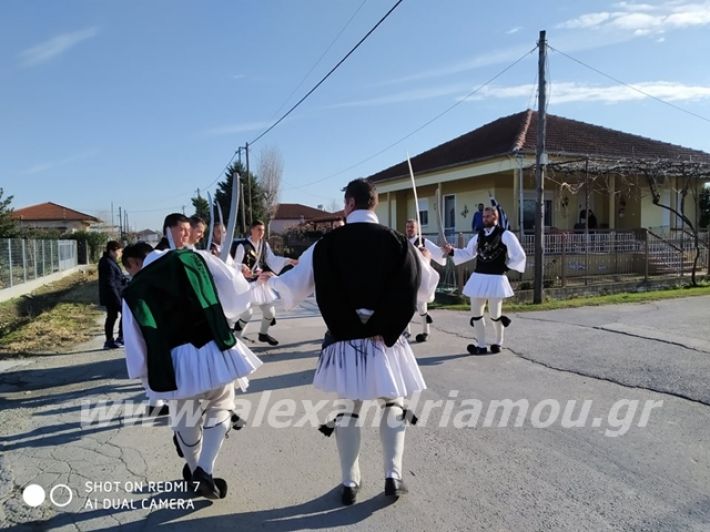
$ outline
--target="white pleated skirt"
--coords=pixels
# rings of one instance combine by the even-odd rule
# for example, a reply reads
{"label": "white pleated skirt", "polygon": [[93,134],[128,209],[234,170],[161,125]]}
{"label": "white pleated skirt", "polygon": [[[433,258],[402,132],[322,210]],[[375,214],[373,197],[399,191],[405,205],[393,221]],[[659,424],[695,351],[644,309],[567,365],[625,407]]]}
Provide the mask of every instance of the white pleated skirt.
{"label": "white pleated skirt", "polygon": [[392,347],[387,347],[381,339],[359,339],[336,342],[326,347],[321,353],[314,378],[314,387],[327,392],[334,392],[341,398],[360,400],[407,397],[427,388],[409,343],[401,336]]}
{"label": "white pleated skirt", "polygon": [[500,299],[512,297],[514,293],[506,275],[498,275],[477,273],[473,273],[465,285],[463,290],[463,294],[468,297],[475,298],[500,298]]}
{"label": "white pleated skirt", "polygon": [[183,344],[172,349],[171,353],[177,389],[169,392],[160,392],[149,389],[147,378],[144,382],[148,397],[152,399],[183,399],[190,398],[232,383],[245,391],[249,383],[248,376],[261,366],[262,362],[241,340],[237,340],[237,344],[232,348],[224,351],[220,350],[214,341],[210,341],[199,349],[191,344]]}
{"label": "white pleated skirt", "polygon": [[250,298],[252,306],[272,305],[278,298],[278,296],[275,291],[265,284],[262,284],[258,282],[252,282],[250,288]]}

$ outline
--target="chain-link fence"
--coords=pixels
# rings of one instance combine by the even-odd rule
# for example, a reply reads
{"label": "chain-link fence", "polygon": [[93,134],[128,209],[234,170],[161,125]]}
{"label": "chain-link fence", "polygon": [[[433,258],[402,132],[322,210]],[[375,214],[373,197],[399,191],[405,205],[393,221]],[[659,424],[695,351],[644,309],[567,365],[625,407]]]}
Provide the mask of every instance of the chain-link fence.
{"label": "chain-link fence", "polygon": [[11,287],[71,268],[78,264],[77,241],[73,240],[42,240],[20,239],[0,239],[0,289]]}

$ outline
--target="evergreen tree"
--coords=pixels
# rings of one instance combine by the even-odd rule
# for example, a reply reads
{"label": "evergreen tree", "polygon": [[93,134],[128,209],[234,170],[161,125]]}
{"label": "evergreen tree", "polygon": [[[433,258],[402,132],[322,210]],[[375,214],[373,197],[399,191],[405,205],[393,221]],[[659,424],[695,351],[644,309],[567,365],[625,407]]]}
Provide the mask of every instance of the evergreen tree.
{"label": "evergreen tree", "polygon": [[192,204],[195,210],[195,215],[199,216],[206,221],[207,224],[209,224],[210,216],[210,207],[208,203],[207,199],[201,196],[200,189],[196,189],[196,196],[191,198]]}
{"label": "evergreen tree", "polygon": [[[249,171],[248,175],[243,164],[239,162],[234,162],[229,166],[225,172],[225,180],[218,183],[215,198],[221,206],[223,213],[225,225],[227,224],[230,213],[229,213],[232,190],[232,177],[236,172],[241,176],[242,190],[244,195],[243,202],[241,198],[237,207],[238,211],[237,226],[235,237],[247,234],[250,223],[258,219],[264,221],[266,210],[264,203],[264,194],[254,174]],[[243,204],[245,211],[244,216],[246,227],[242,224],[242,215],[241,208]]]}
{"label": "evergreen tree", "polygon": [[7,196],[4,200],[3,197],[4,190],[0,186],[0,237],[10,237],[15,236],[17,229],[15,221],[11,218],[14,209],[10,206],[14,196]]}

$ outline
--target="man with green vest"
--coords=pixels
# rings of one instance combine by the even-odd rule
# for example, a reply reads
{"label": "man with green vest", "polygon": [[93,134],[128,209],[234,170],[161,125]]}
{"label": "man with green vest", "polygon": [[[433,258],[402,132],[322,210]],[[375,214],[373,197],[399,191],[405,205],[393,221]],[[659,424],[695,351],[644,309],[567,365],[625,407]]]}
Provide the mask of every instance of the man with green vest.
{"label": "man with green vest", "polygon": [[150,400],[161,399],[170,401],[171,424],[178,452],[186,461],[183,471],[184,478],[198,483],[197,493],[212,499],[224,498],[227,491],[227,482],[213,476],[214,464],[225,437],[232,424],[235,382],[244,390],[248,385],[247,377],[261,365],[261,361],[232,333],[233,324],[250,303],[249,285],[241,273],[206,251],[195,251],[185,248],[190,232],[189,219],[177,212],[166,217],[163,230],[169,248],[152,252],[144,259],[144,265],[124,291],[123,317],[126,354],[129,377],[141,379]]}

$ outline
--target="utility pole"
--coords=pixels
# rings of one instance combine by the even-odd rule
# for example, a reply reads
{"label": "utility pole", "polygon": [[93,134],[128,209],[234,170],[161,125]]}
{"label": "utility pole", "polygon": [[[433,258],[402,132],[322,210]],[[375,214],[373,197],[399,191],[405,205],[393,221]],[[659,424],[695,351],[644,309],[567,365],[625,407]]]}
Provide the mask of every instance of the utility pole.
{"label": "utility pole", "polygon": [[535,262],[533,303],[538,304],[543,303],[544,255],[544,223],[545,219],[544,198],[544,171],[547,158],[545,151],[546,117],[546,82],[545,75],[546,53],[546,30],[541,30],[539,36],[538,46],[539,50],[538,74],[539,84],[537,127],[536,167],[535,171],[537,196],[536,201],[535,234]]}
{"label": "utility pole", "polygon": [[242,235],[247,235],[246,224],[246,219],[245,206],[244,193],[243,178],[240,174],[238,182],[240,198],[241,208],[241,215]]}
{"label": "utility pole", "polygon": [[124,226],[126,234],[126,238],[128,238],[128,234],[130,231],[128,221],[128,214],[126,210],[124,210]]}
{"label": "utility pole", "polygon": [[123,239],[123,224],[122,207],[120,206],[118,207],[119,225],[119,241]]}
{"label": "utility pole", "polygon": [[251,180],[251,176],[249,168],[249,146],[248,141],[245,146],[246,160],[246,176],[247,180],[249,216],[249,225],[251,226],[253,220],[252,218],[253,214],[252,207],[252,201]]}
{"label": "utility pole", "polygon": [[111,202],[111,224],[110,230],[111,234],[113,234],[113,230],[115,226],[114,207],[113,202]]}

